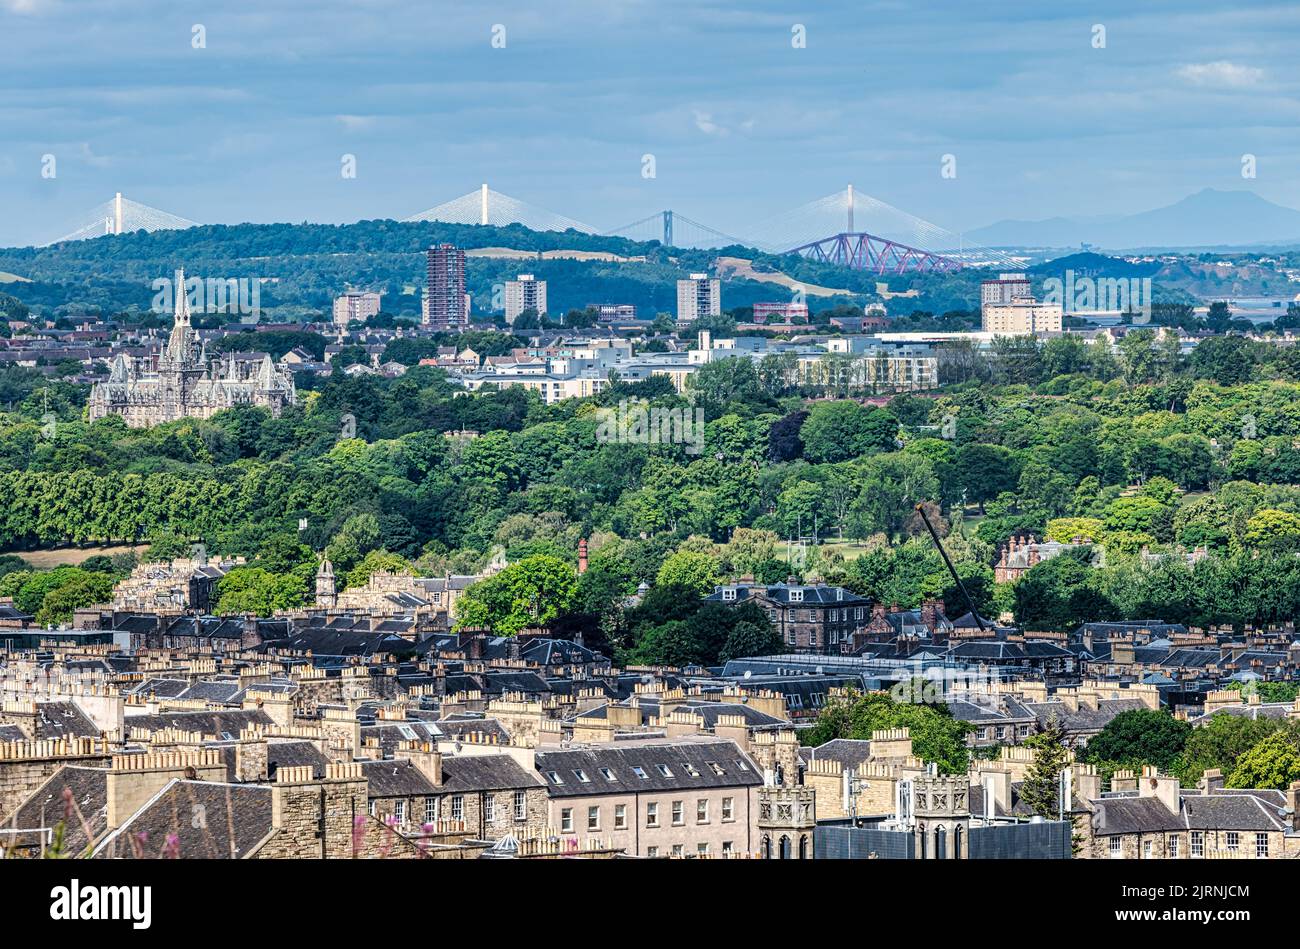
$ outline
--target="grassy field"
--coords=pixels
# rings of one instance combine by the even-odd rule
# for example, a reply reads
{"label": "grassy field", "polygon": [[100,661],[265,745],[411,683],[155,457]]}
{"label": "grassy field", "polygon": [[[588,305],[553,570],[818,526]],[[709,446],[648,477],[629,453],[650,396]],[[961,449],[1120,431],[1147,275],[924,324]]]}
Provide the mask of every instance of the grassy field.
{"label": "grassy field", "polygon": [[110,556],[134,551],[139,555],[146,550],[148,545],[118,545],[114,546],[74,547],[32,551],[6,551],[1,553],[10,553],[21,557],[35,568],[46,569],[64,565],[78,565],[93,556],[102,555]]}

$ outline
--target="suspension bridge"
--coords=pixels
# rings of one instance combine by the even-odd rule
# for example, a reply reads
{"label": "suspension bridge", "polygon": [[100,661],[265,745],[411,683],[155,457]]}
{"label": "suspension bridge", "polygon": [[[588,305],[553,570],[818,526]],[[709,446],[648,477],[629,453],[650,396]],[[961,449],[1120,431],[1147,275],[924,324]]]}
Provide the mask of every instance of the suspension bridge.
{"label": "suspension bridge", "polygon": [[162,230],[175,230],[198,226],[197,222],[127,199],[119,191],[113,198],[90,210],[82,220],[87,222],[66,235],[44,245],[49,246],[67,241],[74,241],[106,235],[129,233],[142,229],[150,233]]}

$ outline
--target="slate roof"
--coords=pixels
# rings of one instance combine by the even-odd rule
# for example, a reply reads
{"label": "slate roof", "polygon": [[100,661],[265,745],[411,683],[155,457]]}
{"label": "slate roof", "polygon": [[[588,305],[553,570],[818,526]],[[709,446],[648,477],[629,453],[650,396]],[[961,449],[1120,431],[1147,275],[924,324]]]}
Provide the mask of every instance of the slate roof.
{"label": "slate roof", "polygon": [[955,719],[976,724],[996,724],[1017,721],[1036,721],[1036,714],[1027,706],[1015,698],[1007,697],[996,697],[993,702],[976,700],[972,698],[953,697],[947,700],[948,708]]}
{"label": "slate roof", "polygon": [[400,722],[386,721],[361,726],[362,741],[378,739],[382,753],[386,756],[392,755],[401,742],[414,740],[436,742],[440,736],[436,727],[430,723],[412,720]]}
{"label": "slate roof", "polygon": [[1261,703],[1257,705],[1235,705],[1217,709],[1213,713],[1204,714],[1192,719],[1193,724],[1203,724],[1220,714],[1256,720],[1263,719],[1280,719],[1285,718],[1294,711],[1295,707],[1294,703]]}
{"label": "slate roof", "polygon": [[[732,584],[719,587],[702,599],[711,602],[742,602],[748,597],[759,594],[784,605],[818,605],[844,607],[867,606],[872,602],[868,599],[861,597],[849,590],[838,586],[778,583],[769,585],[755,584]],[[723,600],[723,589],[736,591],[736,599]],[[802,591],[802,600],[791,600],[792,591]]]}
{"label": "slate roof", "polygon": [[206,736],[237,738],[240,731],[253,725],[268,726],[273,724],[272,718],[261,710],[230,709],[218,711],[187,711],[165,712],[157,714],[129,715],[123,720],[128,733],[135,727],[151,733],[168,728],[175,728],[187,731],[197,731]]}
{"label": "slate roof", "polygon": [[312,766],[315,779],[324,777],[329,760],[312,741],[282,741],[270,740],[268,744],[268,778],[274,780],[278,768],[291,767]]}
{"label": "slate roof", "polygon": [[[150,859],[173,853],[183,859],[236,859],[248,856],[272,831],[272,789],[266,785],[221,783],[174,779],[157,795],[144,805],[120,828],[100,843],[92,856],[99,858],[130,858],[137,855],[132,840],[139,844],[140,856]],[[194,826],[196,813],[202,815],[199,828]]]}
{"label": "slate roof", "polygon": [[835,761],[845,765],[858,765],[871,757],[871,742],[867,740],[845,739],[834,739],[821,745],[806,749],[806,761],[823,760]]}
{"label": "slate roof", "polygon": [[443,780],[441,791],[455,793],[484,790],[520,789],[543,786],[542,779],[522,767],[513,757],[503,754],[488,755],[464,755],[444,756],[442,760]]}
{"label": "slate roof", "polygon": [[[538,752],[535,758],[537,771],[544,778],[550,797],[566,797],[761,785],[763,780],[757,768],[732,741],[660,742],[610,745],[590,749]],[[578,775],[579,770],[587,776],[585,783]]]}
{"label": "slate roof", "polygon": [[1146,708],[1144,703],[1137,699],[1104,699],[1098,701],[1098,708],[1094,710],[1082,706],[1076,711],[1072,711],[1060,701],[1050,701],[1046,703],[1024,703],[1035,714],[1040,724],[1046,727],[1050,719],[1054,717],[1059,725],[1067,732],[1076,733],[1098,732],[1122,712]]}
{"label": "slate roof", "polygon": [[407,654],[415,649],[411,641],[390,633],[376,632],[354,632],[349,629],[323,628],[300,629],[284,638],[265,641],[261,648],[310,652],[315,656],[346,657],[368,657],[378,653]]}
{"label": "slate roof", "polygon": [[102,732],[74,702],[47,702],[37,704],[37,713],[34,724],[35,738],[39,740],[67,737],[98,737]]}
{"label": "slate roof", "polygon": [[75,766],[65,766],[60,768],[32,793],[18,810],[4,819],[4,827],[25,830],[52,828],[65,819],[66,806],[63,795],[65,788],[69,790],[76,809],[72,817],[64,823],[64,853],[77,854],[100,836],[106,828],[107,770]]}
{"label": "slate roof", "polygon": [[442,793],[409,759],[385,759],[361,762],[362,771],[368,782],[370,798],[377,798],[433,796]]}
{"label": "slate roof", "polygon": [[1254,831],[1261,832],[1286,830],[1289,825],[1283,821],[1278,811],[1286,806],[1285,794],[1274,790],[1240,790],[1218,789],[1208,795],[1187,794],[1182,797],[1182,809],[1188,829]]}
{"label": "slate roof", "polygon": [[1182,830],[1185,826],[1181,818],[1173,813],[1156,797],[1105,797],[1093,802],[1093,828],[1096,836],[1108,836]]}

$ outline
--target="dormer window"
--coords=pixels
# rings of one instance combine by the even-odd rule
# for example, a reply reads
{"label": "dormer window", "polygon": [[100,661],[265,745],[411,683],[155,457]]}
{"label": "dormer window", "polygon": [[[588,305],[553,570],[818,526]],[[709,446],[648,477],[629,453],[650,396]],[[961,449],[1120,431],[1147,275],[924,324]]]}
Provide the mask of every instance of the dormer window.
{"label": "dormer window", "polygon": [[733,588],[724,588],[722,591],[722,599],[725,601],[734,601],[737,597],[737,591]]}
{"label": "dormer window", "polygon": [[801,589],[793,589],[789,591],[789,598],[791,603],[799,603],[803,602],[803,595],[804,591]]}

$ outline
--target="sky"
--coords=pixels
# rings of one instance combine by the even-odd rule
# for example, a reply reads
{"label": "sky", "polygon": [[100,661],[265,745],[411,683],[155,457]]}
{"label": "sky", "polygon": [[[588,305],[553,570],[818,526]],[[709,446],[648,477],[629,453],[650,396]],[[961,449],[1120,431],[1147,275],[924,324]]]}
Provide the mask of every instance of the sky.
{"label": "sky", "polygon": [[[738,3],[682,0],[518,3],[376,0],[0,0],[0,246],[45,242],[74,230],[114,192],[201,223],[343,221],[412,215],[489,183],[493,189],[608,231],[667,208],[728,233],[747,234],[769,219],[854,183],[857,190],[956,232],[1012,218],[1130,214],[1171,203],[1202,188],[1247,189],[1280,204],[1300,208],[1300,72],[1294,65],[1300,3],[1095,2],[894,2]],[[1245,154],[1255,155],[1256,178],[1241,177]],[[355,156],[355,178],[342,175],[346,155]]]}

